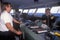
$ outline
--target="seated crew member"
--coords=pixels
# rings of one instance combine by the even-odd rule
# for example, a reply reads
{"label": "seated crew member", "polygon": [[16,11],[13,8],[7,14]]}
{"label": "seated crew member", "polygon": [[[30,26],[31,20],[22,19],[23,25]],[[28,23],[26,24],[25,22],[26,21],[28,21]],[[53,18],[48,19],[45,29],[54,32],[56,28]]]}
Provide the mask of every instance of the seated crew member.
{"label": "seated crew member", "polygon": [[48,27],[52,28],[53,26],[52,25],[55,21],[55,16],[54,16],[50,13],[50,9],[48,7],[45,11],[45,13],[42,17],[43,23],[47,24],[48,26]]}
{"label": "seated crew member", "polygon": [[0,40],[15,40],[14,34],[21,35],[23,33],[19,30],[15,30],[13,27],[13,20],[16,24],[17,23],[19,24],[23,22],[19,22],[14,19],[10,14],[11,6],[11,4],[6,2],[7,3],[3,3],[3,12],[1,14],[1,20],[0,33]]}
{"label": "seated crew member", "polygon": [[[47,25],[50,29],[51,30],[53,26],[53,24],[55,21],[55,16],[54,16],[50,13],[50,9],[48,7],[45,11],[45,13],[42,17],[42,22]],[[48,33],[47,32],[47,36],[50,37],[50,40],[53,40],[53,36]]]}

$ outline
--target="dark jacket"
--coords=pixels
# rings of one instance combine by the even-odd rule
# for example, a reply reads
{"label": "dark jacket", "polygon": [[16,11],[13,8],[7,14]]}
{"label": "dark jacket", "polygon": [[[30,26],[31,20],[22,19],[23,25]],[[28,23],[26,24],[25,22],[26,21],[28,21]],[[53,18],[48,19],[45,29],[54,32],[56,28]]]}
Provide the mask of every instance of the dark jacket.
{"label": "dark jacket", "polygon": [[[46,16],[46,15],[45,13],[42,17],[42,20],[46,20],[47,21],[46,23],[51,29],[52,27],[53,22],[54,23],[56,19],[55,16],[51,15],[50,16]],[[52,20],[51,17],[54,17]]]}

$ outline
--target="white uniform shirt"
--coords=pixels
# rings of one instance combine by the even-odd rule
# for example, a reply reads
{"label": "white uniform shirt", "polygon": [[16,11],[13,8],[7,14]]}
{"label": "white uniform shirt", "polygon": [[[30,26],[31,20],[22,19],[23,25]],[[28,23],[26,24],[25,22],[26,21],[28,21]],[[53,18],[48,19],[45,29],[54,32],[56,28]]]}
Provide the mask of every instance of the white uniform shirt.
{"label": "white uniform shirt", "polygon": [[9,30],[6,26],[6,25],[4,24],[9,23],[13,26],[13,18],[7,11],[3,11],[5,12],[2,12],[1,16],[1,20],[0,21],[1,22],[0,27],[0,31],[4,32],[5,31],[9,31]]}

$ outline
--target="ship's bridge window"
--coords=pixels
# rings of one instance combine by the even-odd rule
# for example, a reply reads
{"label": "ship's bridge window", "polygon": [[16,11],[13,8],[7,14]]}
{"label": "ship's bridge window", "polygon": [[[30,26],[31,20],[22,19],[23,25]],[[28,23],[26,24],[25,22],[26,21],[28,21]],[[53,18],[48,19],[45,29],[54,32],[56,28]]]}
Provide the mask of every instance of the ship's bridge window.
{"label": "ship's bridge window", "polygon": [[45,8],[38,8],[36,13],[45,13]]}
{"label": "ship's bridge window", "polygon": [[19,12],[22,13],[23,11],[23,9],[19,9]]}
{"label": "ship's bridge window", "polygon": [[13,15],[14,15],[15,10],[13,9],[11,9],[10,14]]}
{"label": "ship's bridge window", "polygon": [[27,13],[35,13],[36,9],[29,9],[29,12]]}
{"label": "ship's bridge window", "polygon": [[28,9],[24,9],[23,12],[24,13],[28,13]]}
{"label": "ship's bridge window", "polygon": [[57,7],[52,7],[51,9],[51,13],[60,13],[60,6],[55,6]]}

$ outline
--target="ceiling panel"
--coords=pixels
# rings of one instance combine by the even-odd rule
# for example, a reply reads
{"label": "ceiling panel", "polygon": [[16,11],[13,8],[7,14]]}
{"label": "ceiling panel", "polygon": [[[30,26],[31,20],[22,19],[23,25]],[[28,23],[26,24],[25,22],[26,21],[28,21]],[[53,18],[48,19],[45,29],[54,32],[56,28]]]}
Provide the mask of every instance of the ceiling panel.
{"label": "ceiling panel", "polygon": [[38,7],[43,7],[50,6],[54,6],[56,4],[54,3],[60,2],[60,0],[38,0],[38,3],[34,3],[34,0],[3,0],[3,2],[8,2],[12,3],[14,9],[15,8],[25,8]]}

